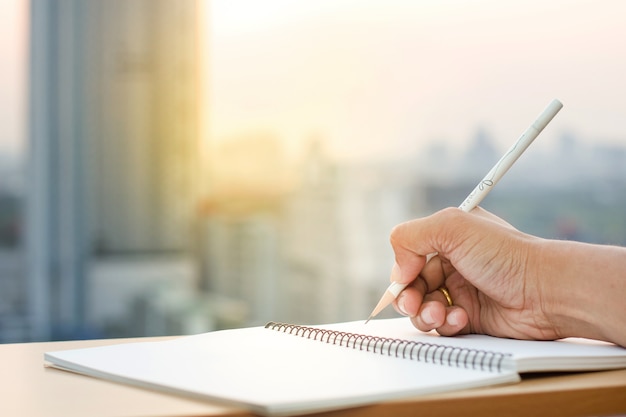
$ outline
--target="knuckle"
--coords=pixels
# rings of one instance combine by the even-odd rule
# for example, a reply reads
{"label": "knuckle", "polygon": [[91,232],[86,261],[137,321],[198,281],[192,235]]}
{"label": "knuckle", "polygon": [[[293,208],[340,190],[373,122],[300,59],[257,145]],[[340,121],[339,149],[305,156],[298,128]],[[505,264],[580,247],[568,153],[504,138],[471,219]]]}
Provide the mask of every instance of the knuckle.
{"label": "knuckle", "polygon": [[395,247],[397,242],[402,238],[400,237],[404,234],[404,230],[406,226],[406,223],[402,223],[393,227],[390,233],[390,235],[389,239],[392,246]]}

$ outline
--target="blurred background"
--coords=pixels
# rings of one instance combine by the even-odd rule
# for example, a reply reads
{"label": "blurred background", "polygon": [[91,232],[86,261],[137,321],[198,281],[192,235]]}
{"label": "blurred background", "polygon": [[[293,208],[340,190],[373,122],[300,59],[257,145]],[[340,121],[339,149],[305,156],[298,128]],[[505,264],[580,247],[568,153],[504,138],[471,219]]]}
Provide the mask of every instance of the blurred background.
{"label": "blurred background", "polygon": [[626,3],[620,0],[489,1],[341,0],[292,1],[284,0],[1,0],[0,10],[0,343],[31,341],[194,333],[278,321],[317,323],[365,319],[386,287],[393,258],[387,236],[395,224],[458,204],[554,97],[566,106],[482,204],[520,229],[544,237],[626,245],[626,65]]}

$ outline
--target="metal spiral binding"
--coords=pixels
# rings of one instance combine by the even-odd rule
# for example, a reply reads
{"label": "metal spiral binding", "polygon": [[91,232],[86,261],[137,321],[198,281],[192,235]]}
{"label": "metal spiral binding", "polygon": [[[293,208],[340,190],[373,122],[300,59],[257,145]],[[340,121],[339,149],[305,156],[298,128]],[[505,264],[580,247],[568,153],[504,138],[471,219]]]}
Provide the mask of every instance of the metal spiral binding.
{"label": "metal spiral binding", "polygon": [[274,330],[331,344],[338,345],[360,350],[370,351],[383,355],[429,363],[476,369],[492,372],[501,372],[503,360],[510,355],[496,352],[448,346],[443,345],[366,335],[278,322],[268,322],[264,327]]}

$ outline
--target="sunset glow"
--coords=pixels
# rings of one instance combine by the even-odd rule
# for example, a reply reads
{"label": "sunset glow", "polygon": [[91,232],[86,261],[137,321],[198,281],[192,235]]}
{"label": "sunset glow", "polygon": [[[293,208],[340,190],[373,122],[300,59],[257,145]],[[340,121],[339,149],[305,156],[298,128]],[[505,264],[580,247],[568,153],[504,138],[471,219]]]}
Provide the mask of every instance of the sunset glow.
{"label": "sunset glow", "polygon": [[417,151],[434,139],[462,147],[480,126],[486,128],[502,147],[514,140],[551,99],[558,98],[565,104],[565,109],[542,140],[546,144],[566,130],[575,130],[589,140],[626,141],[623,101],[626,90],[626,58],[618,51],[626,50],[626,30],[622,18],[626,13],[626,3],[618,1],[526,1],[522,2],[466,1],[415,2],[410,0],[380,1],[284,1],[218,0],[211,2],[209,49],[211,66],[210,127],[212,141],[259,132],[273,132],[294,151],[312,135],[321,135],[334,154],[343,158],[394,156]]}

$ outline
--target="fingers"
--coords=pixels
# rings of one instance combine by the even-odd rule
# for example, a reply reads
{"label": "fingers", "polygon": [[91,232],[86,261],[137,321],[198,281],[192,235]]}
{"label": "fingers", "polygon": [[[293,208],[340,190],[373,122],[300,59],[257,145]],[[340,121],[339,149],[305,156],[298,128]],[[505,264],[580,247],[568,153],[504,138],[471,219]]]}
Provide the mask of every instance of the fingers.
{"label": "fingers", "polygon": [[437,255],[432,257],[428,263],[423,268],[420,274],[420,276],[423,280],[425,284],[425,289],[424,293],[429,293],[434,291],[445,284],[445,280],[453,270],[453,267],[446,261],[442,260],[440,256]]}
{"label": "fingers", "polygon": [[422,304],[423,299],[426,292],[423,280],[418,278],[409,286],[404,289],[398,296],[394,302],[393,305],[397,312],[405,316],[413,317],[417,315]]}
{"label": "fingers", "polygon": [[458,334],[467,333],[469,322],[469,318],[467,312],[461,306],[448,306],[446,300],[437,300],[439,296],[444,297],[439,291],[427,295],[430,300],[423,302],[415,315],[410,315],[411,320],[415,327],[422,331],[427,332],[434,329],[440,334],[446,336],[450,336]]}
{"label": "fingers", "polygon": [[440,334],[444,336],[450,336],[467,333],[468,321],[468,316],[464,309],[455,306],[446,308],[443,304],[435,302],[428,302],[423,305],[419,315],[411,318],[413,325],[420,330],[426,332],[430,331],[434,329]]}
{"label": "fingers", "polygon": [[394,252],[396,263],[399,273],[393,278],[396,282],[403,283],[408,283],[416,279],[422,269],[427,262],[427,255],[437,251],[430,249],[422,248],[415,245],[416,242],[422,242],[420,228],[418,225],[422,223],[421,219],[415,220],[400,224],[393,229],[390,235],[390,242]]}
{"label": "fingers", "polygon": [[[459,306],[449,306],[447,298],[437,288],[443,284],[445,277],[441,272],[443,268],[441,262],[437,256],[427,264],[422,272],[427,273],[429,268],[433,274],[430,284],[421,275],[402,291],[392,305],[400,314],[410,317],[415,327],[426,332],[436,329],[439,334],[446,336],[450,336],[466,332],[469,327],[469,318],[465,309]],[[429,284],[434,289],[428,292]],[[434,276],[439,270],[439,277]],[[450,295],[454,301],[454,294]]]}
{"label": "fingers", "polygon": [[[446,275],[441,261],[438,256],[433,256],[424,266],[419,276],[412,281],[398,296],[393,304],[396,311],[406,316],[413,317],[417,315],[425,296],[429,293],[444,285]],[[398,281],[400,273],[400,269],[397,263],[392,268],[391,281]]]}
{"label": "fingers", "polygon": [[[428,217],[400,224],[393,229],[390,238],[396,261],[395,271],[392,275],[392,281],[406,284],[410,283],[399,295],[394,303],[396,310],[402,314],[410,317],[414,325],[423,332],[435,329],[442,335],[452,335],[469,332],[470,326],[468,311],[474,311],[476,300],[459,291],[459,286],[454,285],[456,275],[454,266],[473,266],[467,260],[474,260],[478,255],[485,256],[482,252],[476,254],[476,248],[481,239],[489,230],[514,229],[511,225],[482,208],[474,208],[471,217],[456,208],[442,210]],[[447,300],[438,288],[445,284],[448,278],[453,287],[452,300],[458,295],[462,304],[449,306]],[[427,260],[432,253],[440,254]]]}
{"label": "fingers", "polygon": [[396,281],[400,283],[409,283],[416,278],[427,263],[427,256],[434,253],[446,253],[453,249],[471,233],[460,225],[468,214],[454,208],[442,210],[430,216],[400,224],[393,229],[390,236],[390,242],[395,255],[396,263],[399,267],[400,273]]}

